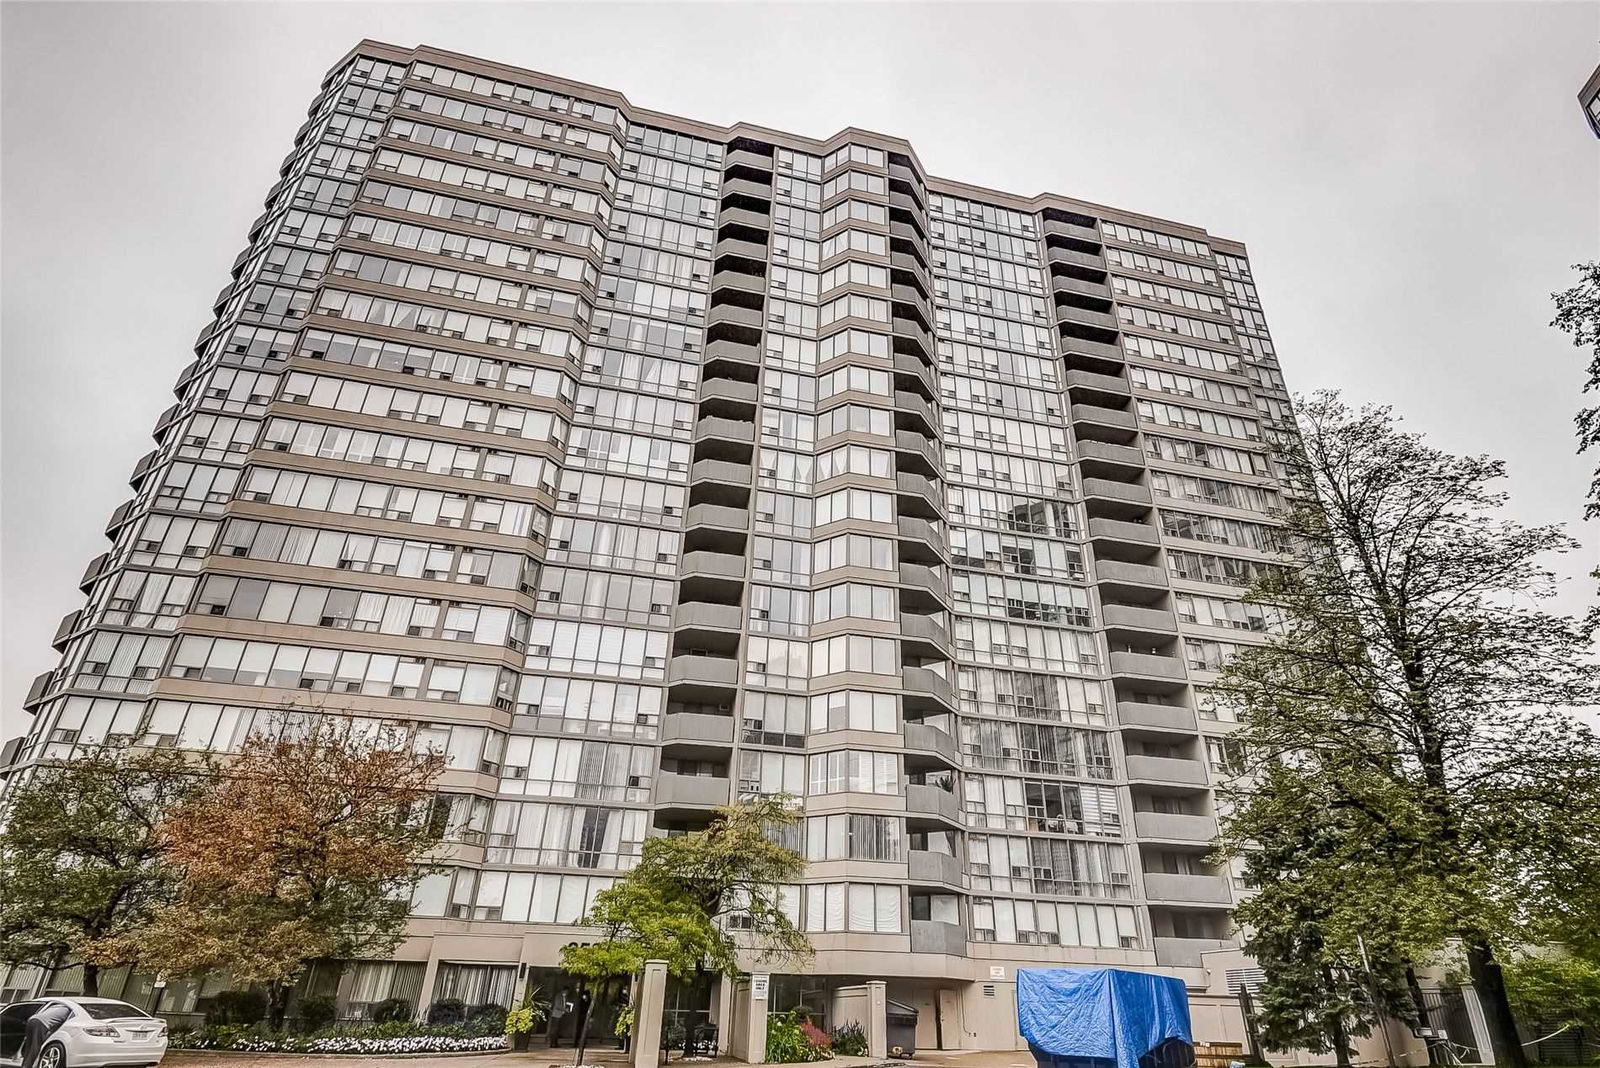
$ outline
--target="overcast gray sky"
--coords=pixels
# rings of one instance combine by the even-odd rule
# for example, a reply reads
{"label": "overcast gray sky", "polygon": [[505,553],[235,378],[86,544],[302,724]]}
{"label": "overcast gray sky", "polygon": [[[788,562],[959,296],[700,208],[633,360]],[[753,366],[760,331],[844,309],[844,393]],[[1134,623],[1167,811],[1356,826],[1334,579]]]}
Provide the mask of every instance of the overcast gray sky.
{"label": "overcast gray sky", "polygon": [[634,103],[721,123],[743,120],[822,137],[850,124],[908,137],[933,173],[1026,194],[1047,190],[1186,221],[1246,242],[1290,388],[1341,387],[1354,399],[1390,402],[1443,447],[1506,457],[1515,514],[1528,522],[1569,521],[1586,544],[1562,599],[1574,611],[1591,603],[1598,531],[1577,525],[1592,459],[1573,456],[1571,428],[1584,361],[1548,323],[1550,291],[1567,285],[1569,263],[1600,256],[1600,142],[1585,128],[1574,94],[1600,58],[1600,4],[1559,4],[677,4],[27,3],[0,3],[0,221],[4,272],[0,428],[0,739],[24,730],[20,701],[32,676],[56,663],[48,642],[61,615],[83,604],[75,582],[89,559],[106,548],[103,522],[130,493],[126,480],[182,366],[326,68],[361,37],[439,46],[623,90]]}

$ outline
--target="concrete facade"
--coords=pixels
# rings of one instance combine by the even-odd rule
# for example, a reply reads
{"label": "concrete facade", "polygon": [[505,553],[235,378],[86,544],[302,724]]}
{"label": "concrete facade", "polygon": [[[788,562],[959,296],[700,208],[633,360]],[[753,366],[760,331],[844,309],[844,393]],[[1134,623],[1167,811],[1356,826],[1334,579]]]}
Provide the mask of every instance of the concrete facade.
{"label": "concrete facade", "polygon": [[[717,803],[780,791],[803,798],[808,878],[791,899],[818,952],[808,976],[773,979],[772,1009],[882,979],[889,999],[917,1006],[923,1048],[1015,1048],[1014,970],[1031,965],[1105,964],[1181,975],[1194,993],[1200,1039],[1240,1041],[1238,1006],[1215,982],[1204,954],[1229,947],[1233,876],[1205,864],[1231,717],[1204,690],[1223,658],[1271,625],[1238,597],[1253,572],[1277,559],[1269,512],[1279,501],[1269,441],[1294,429],[1244,247],[1198,228],[1051,194],[1019,197],[928,175],[905,140],[851,128],[822,142],[745,124],[726,129],[635,107],[618,93],[448,52],[364,42],[331,69],[231,272],[107,533],[112,545],[82,576],[87,604],[60,624],[61,664],[31,688],[32,731],[7,749],[11,775],[105,742],[227,749],[293,711],[395,723],[447,754],[444,872],[423,880],[401,966],[363,961],[338,987],[347,1014],[389,995],[504,999],[576,938],[589,900],[630,866],[647,836],[702,826]],[[738,996],[713,999],[724,1037],[753,1029]]]}

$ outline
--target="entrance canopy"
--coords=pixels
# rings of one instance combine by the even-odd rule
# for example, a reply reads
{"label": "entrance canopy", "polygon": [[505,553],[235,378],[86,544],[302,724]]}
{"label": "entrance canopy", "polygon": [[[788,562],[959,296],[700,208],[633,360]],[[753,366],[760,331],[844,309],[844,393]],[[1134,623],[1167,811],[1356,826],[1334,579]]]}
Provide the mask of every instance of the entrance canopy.
{"label": "entrance canopy", "polygon": [[1140,1058],[1172,1039],[1193,1045],[1186,989],[1180,979],[1126,970],[1084,968],[1080,969],[1021,969],[1017,970],[1017,1002],[1020,1031],[1036,1052],[1056,1057],[1093,1058],[1115,1062],[1117,1068],[1138,1068]]}

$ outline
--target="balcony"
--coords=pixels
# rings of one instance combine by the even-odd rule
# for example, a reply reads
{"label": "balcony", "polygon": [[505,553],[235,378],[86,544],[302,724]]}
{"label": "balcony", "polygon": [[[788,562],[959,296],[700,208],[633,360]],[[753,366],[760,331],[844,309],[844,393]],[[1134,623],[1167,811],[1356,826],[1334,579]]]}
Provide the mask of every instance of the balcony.
{"label": "balcony", "polygon": [[[1157,528],[1147,523],[1132,522],[1105,518],[1091,518],[1088,523],[1088,534],[1092,541],[1120,542],[1126,544],[1155,548],[1161,543]],[[1086,479],[1086,483],[1102,481],[1097,479]]]}
{"label": "balcony", "polygon": [[1187,678],[1183,661],[1176,657],[1153,654],[1126,652],[1111,652],[1111,674],[1116,675],[1127,675],[1159,679],[1182,681]]}
{"label": "balcony", "polygon": [[910,948],[913,953],[927,953],[966,957],[967,949],[965,930],[961,925],[937,921],[912,919],[910,930]]}
{"label": "balcony", "polygon": [[153,450],[141,457],[135,466],[129,480],[130,487],[137,490],[144,477],[155,467],[160,451]]}
{"label": "balcony", "polygon": [[719,326],[731,325],[757,331],[761,330],[764,320],[764,316],[761,310],[730,303],[717,305],[709,310],[707,317],[707,329]]}
{"label": "balcony", "polygon": [[957,887],[963,886],[965,875],[961,861],[952,855],[926,850],[913,849],[908,851],[908,882],[915,884],[936,884]]}
{"label": "balcony", "polygon": [[694,431],[694,439],[697,443],[708,440],[717,440],[749,444],[753,444],[755,435],[754,422],[731,419],[715,416],[704,416],[697,421]]}
{"label": "balcony", "polygon": [[702,380],[699,390],[699,401],[703,404],[710,402],[722,402],[743,405],[754,406],[757,401],[757,388],[754,382],[743,381],[721,377],[709,377]]}
{"label": "balcony", "polygon": [[733,658],[715,657],[696,654],[680,654],[670,658],[667,679],[668,685],[690,688],[705,688],[722,691],[734,689],[738,683],[739,661]]}
{"label": "balcony", "polygon": [[714,294],[720,291],[735,291],[755,297],[754,301],[735,300],[735,303],[759,306],[766,292],[766,280],[762,275],[732,270],[719,270],[714,273],[711,282],[711,289]]}
{"label": "balcony", "polygon": [[908,516],[900,516],[897,520],[898,533],[902,539],[918,541],[943,548],[944,536],[939,526],[929,520]]}
{"label": "balcony", "polygon": [[684,554],[681,560],[679,574],[681,579],[699,578],[743,583],[746,576],[746,559],[743,555],[705,551],[695,551]]}
{"label": "balcony", "polygon": [[732,259],[751,264],[759,264],[764,271],[767,260],[768,250],[765,244],[734,237],[728,237],[716,242],[713,248],[713,255],[716,260]]}
{"label": "balcony", "polygon": [[1043,223],[1043,231],[1046,236],[1056,236],[1079,240],[1098,245],[1102,239],[1096,227],[1083,225],[1058,219],[1046,218]]}
{"label": "balcony", "polygon": [[77,630],[84,611],[80,609],[69,612],[63,616],[59,623],[52,641],[52,647],[58,652],[64,650],[73,633]]}
{"label": "balcony", "polygon": [[942,433],[942,426],[937,412],[929,402],[917,394],[907,391],[901,390],[894,393],[894,402],[897,413],[908,413],[919,417],[926,425],[925,432],[936,437]]}
{"label": "balcony", "polygon": [[1120,700],[1117,704],[1117,717],[1119,725],[1126,727],[1141,727],[1194,733],[1198,728],[1194,711],[1183,705],[1170,705]]}
{"label": "balcony", "polygon": [[928,396],[937,397],[939,393],[935,379],[933,370],[929,368],[917,357],[907,353],[898,352],[893,355],[893,365],[895,373],[913,377],[919,382]]}
{"label": "balcony", "polygon": [[36,676],[32,681],[23,702],[23,708],[28,709],[33,709],[44,701],[51,688],[54,675],[53,671],[45,671]]}
{"label": "balcony", "polygon": [[1106,271],[1106,265],[1103,255],[1094,255],[1069,249],[1057,247],[1051,247],[1046,250],[1048,263],[1088,268],[1102,272]]}
{"label": "balcony", "polygon": [[769,172],[773,171],[773,160],[770,154],[763,155],[748,148],[741,147],[731,149],[724,155],[724,164],[726,169],[731,170],[738,166],[748,167]]}
{"label": "balcony", "polygon": [[1160,635],[1177,635],[1176,619],[1169,610],[1117,604],[1103,604],[1102,617],[1106,629]]}
{"label": "balcony", "polygon": [[1144,811],[1135,811],[1135,831],[1139,838],[1196,843],[1207,843],[1216,837],[1218,828],[1214,817],[1206,815]]}
{"label": "balcony", "polygon": [[1079,442],[1078,455],[1086,475],[1094,475],[1101,464],[1122,469],[1143,469],[1146,465],[1145,455],[1138,449],[1130,446],[1101,441],[1085,440]]}
{"label": "balcony", "polygon": [[911,783],[906,789],[908,820],[935,819],[958,825],[962,823],[959,801],[955,793],[938,787]]}
{"label": "balcony", "polygon": [[930,615],[902,612],[899,617],[902,645],[923,646],[922,654],[953,658],[953,648],[948,631]]}
{"label": "balcony", "polygon": [[87,566],[80,578],[78,583],[80,591],[86,593],[90,592],[94,584],[105,569],[110,559],[110,553],[102,553],[95,557]]}
{"label": "balcony", "polygon": [[1076,435],[1080,438],[1111,441],[1117,444],[1127,444],[1135,440],[1138,432],[1137,420],[1133,413],[1087,404],[1072,404],[1071,415]]}
{"label": "balcony", "polygon": [[729,206],[724,208],[718,213],[717,224],[719,231],[724,227],[736,227],[750,230],[767,231],[770,227],[770,218],[767,212],[754,211],[744,207]]}
{"label": "balcony", "polygon": [[1162,567],[1099,558],[1095,563],[1096,580],[1104,587],[1126,587],[1146,590],[1165,589],[1169,586],[1167,573]]}
{"label": "balcony", "polygon": [[1117,501],[1128,502],[1148,506],[1153,502],[1149,489],[1143,485],[1098,478],[1084,478],[1083,483],[1083,493],[1085,497],[1102,497]]}
{"label": "balcony", "polygon": [[1070,305],[1057,304],[1056,313],[1057,321],[1063,323],[1067,322],[1083,324],[1107,330],[1114,331],[1119,329],[1119,323],[1113,315]]}
{"label": "balcony", "polygon": [[761,351],[758,344],[724,338],[710,342],[705,351],[705,363],[709,365],[718,361],[724,361],[758,370],[762,363]]}
{"label": "balcony", "polygon": [[1074,400],[1093,404],[1108,401],[1126,403],[1131,396],[1131,388],[1127,379],[1122,376],[1098,373],[1084,370],[1071,369],[1066,372],[1066,385],[1070,395]]}
{"label": "balcony", "polygon": [[903,703],[908,710],[956,711],[957,706],[954,688],[949,682],[929,669],[920,667],[903,667],[901,674],[904,693]]}
{"label": "balcony", "polygon": [[1141,519],[1149,513],[1152,502],[1150,491],[1146,486],[1137,483],[1085,476],[1082,480],[1082,492],[1090,518],[1108,518],[1126,520]]}
{"label": "balcony", "polygon": [[1204,965],[1202,953],[1237,948],[1234,942],[1222,939],[1155,937],[1154,944],[1157,965],[1168,967],[1198,968]]}
{"label": "balcony", "polygon": [[682,775],[669,772],[659,772],[655,778],[654,800],[657,807],[700,808],[710,808],[728,804],[730,800],[730,780],[724,777]]}
{"label": "balcony", "polygon": [[1063,336],[1062,341],[1064,350],[1068,356],[1068,366],[1074,366],[1077,362],[1070,359],[1074,354],[1121,365],[1125,365],[1125,354],[1122,348],[1115,344],[1088,339]]}
{"label": "balcony", "polygon": [[672,621],[675,631],[684,629],[729,631],[737,634],[743,630],[743,613],[740,605],[708,602],[691,601],[678,603],[673,609]]}
{"label": "balcony", "polygon": [[943,466],[943,457],[939,445],[923,435],[912,431],[901,430],[895,432],[896,450],[903,453],[909,453],[920,459],[924,468],[936,476]]}
{"label": "balcony", "polygon": [[1126,760],[1129,779],[1158,783],[1191,786],[1203,786],[1207,784],[1206,767],[1199,761],[1181,758],[1140,755],[1127,755]]}
{"label": "balcony", "polygon": [[900,507],[901,514],[916,516],[926,519],[942,519],[944,511],[944,495],[938,485],[926,477],[909,472],[898,472],[896,476],[896,489],[902,499]]}
{"label": "balcony", "polygon": [[[686,515],[686,527],[691,528],[704,527],[725,529],[742,532],[747,531],[749,526],[749,517],[747,509],[711,504],[695,504],[688,509]],[[732,466],[750,466],[733,464]]]}
{"label": "balcony", "polygon": [[122,503],[113,511],[105,529],[106,535],[114,539],[118,530],[131,517],[135,502],[131,500]]}
{"label": "balcony", "polygon": [[1146,895],[1152,903],[1176,903],[1230,905],[1233,900],[1230,886],[1225,878],[1215,875],[1177,874],[1146,872],[1144,876]]}
{"label": "balcony", "polygon": [[[752,465],[723,460],[707,459],[695,462],[691,467],[690,482],[714,482],[748,491],[752,483],[753,470]],[[734,507],[727,510],[743,512],[742,508]]]}
{"label": "balcony", "polygon": [[1112,291],[1108,285],[1065,275],[1057,275],[1052,280],[1052,287],[1057,292],[1068,292],[1095,299],[1100,299],[1109,302],[1113,299]]}
{"label": "balcony", "polygon": [[757,200],[770,201],[773,191],[770,182],[760,182],[745,178],[725,178],[721,188],[721,195],[724,201],[731,197],[736,196],[752,198]]}
{"label": "balcony", "polygon": [[[663,746],[673,748],[675,756],[691,756],[712,757],[726,754],[727,748],[732,745],[734,733],[734,716],[672,711],[663,717],[660,739]],[[727,787],[724,780],[723,791]]]}
{"label": "balcony", "polygon": [[920,591],[947,607],[950,599],[948,581],[942,572],[934,568],[916,564],[902,563],[899,567],[899,580],[901,585],[915,587],[914,593]]}
{"label": "balcony", "polygon": [[939,728],[926,723],[914,722],[907,722],[904,726],[903,736],[906,749],[925,754],[932,754],[951,767],[958,767],[960,763],[956,742],[949,734]]}

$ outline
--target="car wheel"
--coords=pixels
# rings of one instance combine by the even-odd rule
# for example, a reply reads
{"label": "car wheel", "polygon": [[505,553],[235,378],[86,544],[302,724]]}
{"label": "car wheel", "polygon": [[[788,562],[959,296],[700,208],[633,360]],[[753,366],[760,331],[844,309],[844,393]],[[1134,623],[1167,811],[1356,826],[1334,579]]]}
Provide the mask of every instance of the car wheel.
{"label": "car wheel", "polygon": [[67,1060],[64,1046],[59,1042],[52,1042],[44,1047],[37,1063],[39,1068],[67,1068]]}

